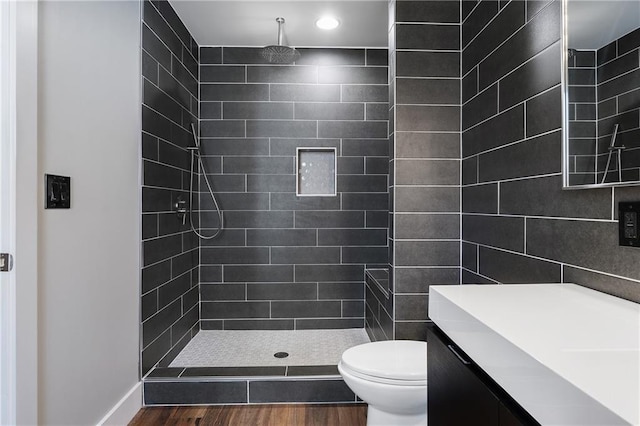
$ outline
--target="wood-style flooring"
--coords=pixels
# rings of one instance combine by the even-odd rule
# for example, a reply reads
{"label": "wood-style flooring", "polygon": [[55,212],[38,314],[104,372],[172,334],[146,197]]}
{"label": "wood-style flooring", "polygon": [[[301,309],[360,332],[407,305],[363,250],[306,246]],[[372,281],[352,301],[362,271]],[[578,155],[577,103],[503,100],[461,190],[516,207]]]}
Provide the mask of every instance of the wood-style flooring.
{"label": "wood-style flooring", "polygon": [[262,426],[366,426],[367,404],[344,404],[304,405],[287,404],[285,405],[236,405],[214,406],[164,407],[149,407],[141,409],[128,426],[167,425],[178,426],[187,425]]}

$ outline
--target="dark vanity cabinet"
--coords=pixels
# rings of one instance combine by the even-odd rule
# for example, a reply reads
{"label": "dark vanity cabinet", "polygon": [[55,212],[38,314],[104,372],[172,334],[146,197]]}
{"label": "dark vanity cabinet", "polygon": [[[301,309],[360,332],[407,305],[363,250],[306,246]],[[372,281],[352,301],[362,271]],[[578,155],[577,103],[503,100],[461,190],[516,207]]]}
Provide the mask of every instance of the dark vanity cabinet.
{"label": "dark vanity cabinet", "polygon": [[531,426],[539,424],[529,415],[441,331],[434,326],[428,329],[427,339],[428,363],[428,421],[430,426]]}

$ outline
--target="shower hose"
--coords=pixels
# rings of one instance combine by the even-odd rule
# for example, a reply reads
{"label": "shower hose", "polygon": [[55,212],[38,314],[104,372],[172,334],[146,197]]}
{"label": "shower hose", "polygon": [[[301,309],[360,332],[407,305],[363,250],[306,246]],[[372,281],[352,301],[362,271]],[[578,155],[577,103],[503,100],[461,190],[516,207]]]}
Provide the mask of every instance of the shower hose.
{"label": "shower hose", "polygon": [[[217,237],[223,231],[223,216],[208,177],[203,163],[197,136],[196,135],[195,127],[193,123],[191,123],[191,128],[194,140],[195,148],[188,148],[191,154],[190,167],[189,201],[189,220],[191,228],[193,231],[199,238],[207,240]],[[218,225],[215,233],[211,235],[205,235],[199,232],[194,225],[193,216],[193,181],[196,174],[194,168],[198,165],[201,167],[207,188],[217,212],[218,218]]]}

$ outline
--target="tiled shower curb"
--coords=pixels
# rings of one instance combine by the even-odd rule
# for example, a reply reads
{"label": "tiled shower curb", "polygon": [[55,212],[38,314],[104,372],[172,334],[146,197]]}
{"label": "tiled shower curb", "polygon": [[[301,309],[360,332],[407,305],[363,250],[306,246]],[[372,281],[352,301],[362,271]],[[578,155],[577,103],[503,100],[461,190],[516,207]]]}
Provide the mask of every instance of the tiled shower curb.
{"label": "tiled shower curb", "polygon": [[194,405],[286,403],[362,403],[346,385],[339,374],[336,366],[292,366],[288,367],[228,367],[206,368],[156,368],[144,379],[143,398],[145,406],[164,405]]}

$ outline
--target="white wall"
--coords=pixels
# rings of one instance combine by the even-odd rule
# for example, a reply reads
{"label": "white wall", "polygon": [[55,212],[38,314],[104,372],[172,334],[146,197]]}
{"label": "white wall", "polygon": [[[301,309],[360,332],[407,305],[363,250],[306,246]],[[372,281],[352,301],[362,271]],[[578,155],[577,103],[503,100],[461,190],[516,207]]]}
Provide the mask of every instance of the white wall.
{"label": "white wall", "polygon": [[16,253],[15,271],[16,275],[16,371],[16,419],[18,424],[30,425],[37,424],[38,383],[37,379],[38,367],[37,309],[38,293],[38,264],[37,251],[39,186],[38,159],[37,120],[38,84],[37,77],[38,45],[38,5],[36,1],[22,1],[16,3],[15,15],[16,35],[15,44],[16,98]]}
{"label": "white wall", "polygon": [[72,196],[70,210],[39,210],[39,424],[80,425],[96,424],[138,381],[139,319],[139,241],[140,237],[139,178],[140,98],[140,4],[133,1],[47,1],[39,3],[39,165],[40,177],[47,173],[71,176]]}

